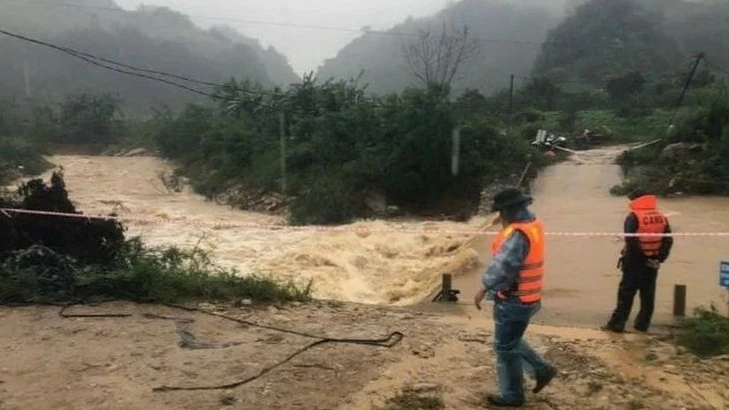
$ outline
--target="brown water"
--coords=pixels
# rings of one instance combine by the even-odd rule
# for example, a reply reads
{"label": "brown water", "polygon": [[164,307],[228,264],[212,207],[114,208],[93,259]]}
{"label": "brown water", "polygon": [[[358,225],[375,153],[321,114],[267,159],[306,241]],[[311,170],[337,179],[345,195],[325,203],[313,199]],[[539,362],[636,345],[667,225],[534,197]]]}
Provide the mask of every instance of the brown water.
{"label": "brown water", "polygon": [[[620,147],[579,153],[567,162],[547,168],[533,184],[532,191],[535,201],[533,209],[544,222],[549,232],[620,232],[628,207],[627,198],[610,196],[608,188],[620,182],[620,169],[613,164],[615,156],[624,149]],[[620,274],[616,268],[617,258],[622,245],[622,239],[609,237],[551,237],[548,243],[546,267],[547,271],[544,310],[553,321],[581,323],[593,323],[605,320],[614,307]],[[657,294],[656,316],[660,320],[667,320],[672,312],[673,289],[675,284],[687,284],[689,309],[699,305],[715,302],[722,311],[727,311],[726,292],[719,287],[718,270],[721,259],[729,260],[729,238],[693,237],[676,237],[672,255],[660,272]],[[683,198],[659,200],[659,207],[668,215],[674,232],[729,232],[729,198]],[[456,280],[466,302],[471,302],[475,287],[479,285],[482,269],[476,269]],[[488,259],[486,255],[481,261],[483,266]],[[636,297],[635,313],[639,304]]]}
{"label": "brown water", "polygon": [[238,269],[242,274],[267,273],[303,284],[313,280],[316,297],[371,304],[416,304],[428,290],[438,285],[443,265],[455,263],[466,268],[475,266],[476,256],[475,251],[454,252],[467,238],[462,235],[427,235],[407,233],[369,233],[365,231],[389,229],[432,229],[451,230],[473,228],[485,218],[476,218],[469,224],[415,221],[384,222],[380,221],[359,221],[348,228],[365,232],[298,232],[267,229],[235,228],[216,228],[214,224],[247,224],[284,225],[282,218],[235,210],[204,199],[188,190],[180,193],[168,192],[159,178],[159,173],[170,172],[172,167],[161,159],[150,157],[68,156],[50,157],[51,162],[63,166],[68,191],[80,210],[89,214],[108,213],[115,209],[121,217],[132,219],[126,223],[131,235],[139,235],[150,245],[175,245],[185,247],[199,247],[212,252],[213,258],[220,264]]}
{"label": "brown water", "polygon": [[[468,223],[409,221],[360,221],[350,227],[363,232],[318,232],[241,228],[214,228],[215,223],[264,224],[285,224],[281,218],[234,210],[205,200],[191,192],[169,193],[161,182],[157,174],[170,171],[170,165],[159,159],[150,157],[117,158],[112,157],[57,156],[52,161],[63,166],[71,198],[87,213],[108,212],[116,207],[121,216],[129,218],[160,218],[155,222],[128,222],[131,234],[140,235],[150,245],[199,246],[210,250],[219,263],[236,268],[243,274],[264,272],[303,283],[313,279],[317,297],[372,304],[410,304],[422,301],[437,287],[442,273],[462,274],[455,279],[464,303],[469,303],[480,282],[480,274],[489,257],[487,250],[491,237],[460,234],[374,233],[366,231],[387,228],[450,230],[478,228],[488,218],[476,218]],[[546,169],[533,185],[534,209],[545,222],[548,231],[575,231],[620,232],[628,201],[609,195],[609,188],[620,181],[619,170],[612,162],[620,148],[591,151],[574,156],[572,160]],[[616,238],[552,237],[548,246],[547,279],[545,309],[554,320],[579,323],[601,321],[613,307],[619,275],[614,265],[622,242]],[[663,268],[659,280],[657,314],[661,316],[670,315],[673,285],[679,283],[688,285],[689,306],[713,302],[725,307],[724,292],[718,286],[718,264],[721,259],[729,259],[729,238],[676,238],[673,256]],[[675,232],[729,232],[729,198],[686,198],[660,201],[663,211],[668,213]]]}

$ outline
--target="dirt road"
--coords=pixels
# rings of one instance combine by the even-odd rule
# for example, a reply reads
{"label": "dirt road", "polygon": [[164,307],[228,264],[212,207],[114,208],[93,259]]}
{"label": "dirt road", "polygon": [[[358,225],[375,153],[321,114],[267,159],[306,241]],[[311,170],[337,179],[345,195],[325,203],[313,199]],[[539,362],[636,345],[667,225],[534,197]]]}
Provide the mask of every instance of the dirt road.
{"label": "dirt road", "polygon": [[[0,408],[5,410],[170,409],[180,410],[257,409],[376,409],[408,385],[422,395],[440,396],[448,409],[467,410],[485,408],[480,404],[484,394],[496,387],[494,360],[490,332],[492,325],[484,313],[439,311],[434,308],[395,308],[319,303],[309,306],[229,309],[215,311],[263,324],[337,337],[379,338],[397,330],[406,334],[402,342],[391,349],[353,345],[325,345],[311,349],[247,385],[223,390],[184,392],[153,392],[160,385],[191,386],[223,384],[246,379],[312,341],[306,338],[239,325],[197,313],[180,312],[161,307],[113,304],[95,308],[76,308],[70,313],[132,313],[131,318],[94,318],[60,319],[56,308],[0,309]],[[652,337],[633,335],[613,336],[585,329],[533,326],[528,337],[560,370],[559,376],[544,393],[530,398],[530,409],[729,409],[729,360],[699,361]],[[182,348],[174,322],[144,316],[150,314],[194,320],[186,330],[202,343],[230,343],[229,348],[194,350]]]}

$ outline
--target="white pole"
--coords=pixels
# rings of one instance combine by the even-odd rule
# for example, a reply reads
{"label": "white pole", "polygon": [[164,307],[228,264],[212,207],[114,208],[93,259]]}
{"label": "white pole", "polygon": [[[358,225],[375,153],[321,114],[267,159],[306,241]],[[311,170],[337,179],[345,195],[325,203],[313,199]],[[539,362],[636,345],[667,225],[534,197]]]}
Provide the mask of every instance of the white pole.
{"label": "white pole", "polygon": [[280,152],[281,160],[281,187],[283,196],[285,201],[287,187],[286,174],[286,134],[285,129],[286,121],[285,112],[281,110],[280,117],[280,146],[281,154]]}
{"label": "white pole", "polygon": [[454,176],[458,175],[459,167],[460,146],[461,136],[461,127],[459,126],[454,128],[452,136],[453,143],[452,146],[452,175]]}

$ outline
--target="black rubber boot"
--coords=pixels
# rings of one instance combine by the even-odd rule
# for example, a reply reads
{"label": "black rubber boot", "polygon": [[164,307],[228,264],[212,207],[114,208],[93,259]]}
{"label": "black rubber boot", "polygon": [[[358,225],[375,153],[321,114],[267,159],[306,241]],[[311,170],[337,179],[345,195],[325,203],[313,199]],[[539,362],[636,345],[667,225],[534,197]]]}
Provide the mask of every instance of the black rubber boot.
{"label": "black rubber boot", "polygon": [[557,370],[553,367],[550,367],[549,372],[542,377],[537,377],[536,381],[536,385],[534,389],[533,388],[533,393],[536,394],[542,391],[554,378],[557,374]]}
{"label": "black rubber boot", "polygon": [[525,402],[524,401],[518,402],[508,402],[504,400],[504,399],[497,395],[491,394],[486,397],[487,404],[492,407],[520,407],[524,406]]}

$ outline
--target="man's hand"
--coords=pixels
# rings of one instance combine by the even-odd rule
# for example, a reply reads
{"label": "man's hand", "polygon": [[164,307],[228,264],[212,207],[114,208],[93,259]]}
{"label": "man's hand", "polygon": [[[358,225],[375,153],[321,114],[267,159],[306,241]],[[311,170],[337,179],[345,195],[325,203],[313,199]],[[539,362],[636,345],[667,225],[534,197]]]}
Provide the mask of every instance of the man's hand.
{"label": "man's hand", "polygon": [[650,268],[656,270],[658,270],[659,269],[661,264],[660,263],[658,260],[654,259],[650,259],[646,261],[646,265]]}
{"label": "man's hand", "polygon": [[481,288],[483,289],[479,290],[474,298],[474,303],[477,309],[481,311],[481,303],[485,297],[487,292],[486,288]]}

